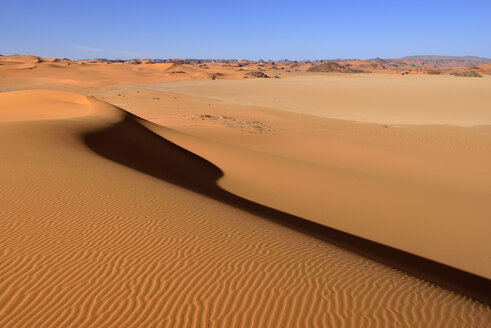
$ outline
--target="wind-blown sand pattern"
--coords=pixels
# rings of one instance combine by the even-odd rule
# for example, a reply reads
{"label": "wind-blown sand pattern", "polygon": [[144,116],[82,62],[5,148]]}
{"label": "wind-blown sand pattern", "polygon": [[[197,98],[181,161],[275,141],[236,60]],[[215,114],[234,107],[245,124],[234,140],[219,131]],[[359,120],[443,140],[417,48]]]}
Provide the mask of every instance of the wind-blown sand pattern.
{"label": "wind-blown sand pattern", "polygon": [[408,327],[489,327],[491,313],[488,306],[270,221],[196,192],[210,178],[221,178],[221,168],[179,146],[201,143],[201,150],[213,149],[208,141],[150,123],[109,104],[84,96],[58,91],[20,91],[0,94],[0,227],[0,327],[326,327],[397,326]]}

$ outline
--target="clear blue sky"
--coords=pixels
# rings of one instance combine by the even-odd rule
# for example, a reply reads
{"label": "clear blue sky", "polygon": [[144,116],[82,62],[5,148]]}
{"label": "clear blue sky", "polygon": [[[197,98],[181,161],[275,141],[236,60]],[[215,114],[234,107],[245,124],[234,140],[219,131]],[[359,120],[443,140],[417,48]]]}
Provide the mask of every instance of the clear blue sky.
{"label": "clear blue sky", "polygon": [[26,53],[47,57],[66,57],[74,59],[99,57],[112,58],[204,58],[275,59],[371,58],[375,57],[392,58],[418,54],[469,55],[491,57],[491,0],[361,1],[223,1],[219,0],[203,1],[106,1],[80,0],[76,1],[0,0],[0,54]]}

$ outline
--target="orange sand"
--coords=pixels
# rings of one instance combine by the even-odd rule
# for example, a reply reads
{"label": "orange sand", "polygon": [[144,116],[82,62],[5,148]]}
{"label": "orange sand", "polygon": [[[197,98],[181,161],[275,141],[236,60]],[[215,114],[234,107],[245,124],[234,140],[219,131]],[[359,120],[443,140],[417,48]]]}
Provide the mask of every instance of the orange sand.
{"label": "orange sand", "polygon": [[[488,237],[490,208],[491,128],[474,122],[487,119],[485,105],[487,94],[472,97],[472,108],[465,115],[456,102],[448,118],[440,111],[410,113],[405,105],[398,107],[400,122],[394,125],[392,113],[374,106],[383,92],[379,88],[363,119],[356,110],[356,98],[344,111],[346,121],[328,118],[333,112],[313,112],[315,87],[309,88],[311,80],[346,92],[363,89],[361,80],[379,85],[394,76],[358,77],[339,86],[331,81],[337,77],[252,81],[209,81],[220,89],[203,82],[152,85],[154,76],[135,78],[133,87],[93,85],[105,71],[85,72],[85,78],[65,83],[47,67],[45,77],[1,70],[0,85],[5,89],[42,86],[73,91],[33,90],[0,93],[0,189],[0,323],[1,327],[173,327],[178,326],[223,327],[314,327],[405,326],[486,327],[491,319],[490,307],[340,248],[211,197],[218,186],[242,198],[489,278],[491,273]],[[417,83],[453,88],[450,81],[430,79],[407,82],[419,93]],[[476,80],[458,80],[468,87],[462,93],[480,90]],[[340,102],[341,96],[317,101],[327,109]],[[325,118],[296,113],[302,94],[306,99],[303,113],[318,114]],[[405,125],[406,120],[426,121],[434,125]],[[23,58],[22,66],[36,61]],[[282,108],[291,98],[292,107]]]}

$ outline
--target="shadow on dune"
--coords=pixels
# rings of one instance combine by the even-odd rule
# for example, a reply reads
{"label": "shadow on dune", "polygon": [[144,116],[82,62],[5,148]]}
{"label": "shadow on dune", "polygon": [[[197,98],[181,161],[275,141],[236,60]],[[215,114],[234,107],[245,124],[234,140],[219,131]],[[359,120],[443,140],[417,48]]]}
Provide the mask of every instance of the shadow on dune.
{"label": "shadow on dune", "polygon": [[307,220],[257,203],[235,195],[220,188],[215,182],[224,174],[217,166],[156,134],[139,123],[136,117],[127,113],[124,120],[109,128],[85,135],[84,140],[89,147],[98,154],[108,159],[152,176],[204,195],[262,217],[310,235],[360,255],[434,283],[489,305],[491,304],[491,281],[482,277],[387,246],[334,229]]}

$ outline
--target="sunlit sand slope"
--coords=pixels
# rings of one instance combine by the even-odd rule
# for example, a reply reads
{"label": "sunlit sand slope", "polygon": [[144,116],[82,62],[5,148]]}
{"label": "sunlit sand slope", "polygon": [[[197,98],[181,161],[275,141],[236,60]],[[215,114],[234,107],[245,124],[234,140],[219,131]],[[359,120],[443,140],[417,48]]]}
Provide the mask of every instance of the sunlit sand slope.
{"label": "sunlit sand slope", "polygon": [[[217,179],[222,173],[220,169],[209,162],[163,139],[144,126],[145,122],[111,105],[77,95],[54,91],[23,91],[0,95],[0,153],[0,323],[1,327],[314,327],[406,326],[483,327],[489,326],[490,312],[488,307],[302,234],[211,199],[177,185],[188,185],[193,178],[202,181],[208,174]],[[168,171],[159,173],[171,183],[137,170],[142,167],[156,171],[163,160],[169,160]],[[90,149],[107,150],[113,141],[113,160],[109,160]],[[176,167],[195,168],[186,176],[172,176]],[[125,139],[140,142],[142,147],[136,152],[125,144]],[[141,163],[154,153],[155,163]],[[12,109],[16,114],[5,114],[13,103],[18,104]],[[118,164],[115,159],[128,164]]]}
{"label": "sunlit sand slope", "polygon": [[325,117],[365,122],[392,124],[443,124],[463,126],[491,125],[491,112],[488,107],[491,102],[491,95],[488,91],[491,87],[491,76],[479,78],[461,78],[453,76],[406,76],[382,74],[370,74],[352,75],[348,74],[326,75],[318,74],[316,75],[305,75],[282,79],[253,79],[230,81],[189,81],[178,83],[167,83],[156,86],[157,89],[219,99],[232,103],[254,105]]}

